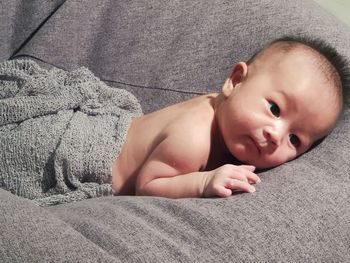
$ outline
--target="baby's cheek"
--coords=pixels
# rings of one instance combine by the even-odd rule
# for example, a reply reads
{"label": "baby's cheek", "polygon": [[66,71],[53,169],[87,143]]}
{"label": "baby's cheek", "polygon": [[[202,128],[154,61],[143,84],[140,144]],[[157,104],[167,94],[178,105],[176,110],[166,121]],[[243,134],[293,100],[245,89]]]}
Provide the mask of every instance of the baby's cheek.
{"label": "baby's cheek", "polygon": [[283,152],[277,152],[269,158],[269,163],[271,163],[271,166],[275,166],[280,165],[287,162],[292,160],[296,158],[296,154],[294,154]]}
{"label": "baby's cheek", "polygon": [[297,153],[295,152],[290,153],[288,156],[286,156],[284,160],[282,158],[281,160],[281,164],[287,162],[291,161],[298,157]]}

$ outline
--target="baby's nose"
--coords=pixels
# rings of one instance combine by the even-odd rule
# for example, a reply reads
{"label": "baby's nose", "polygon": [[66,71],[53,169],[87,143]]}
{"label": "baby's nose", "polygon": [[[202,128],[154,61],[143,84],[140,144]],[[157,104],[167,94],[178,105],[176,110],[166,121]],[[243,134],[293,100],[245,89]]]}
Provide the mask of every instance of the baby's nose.
{"label": "baby's nose", "polygon": [[263,135],[267,141],[273,145],[274,146],[280,146],[280,143],[281,145],[283,134],[282,136],[282,131],[279,130],[275,128],[269,127],[267,127],[267,128],[263,130]]}

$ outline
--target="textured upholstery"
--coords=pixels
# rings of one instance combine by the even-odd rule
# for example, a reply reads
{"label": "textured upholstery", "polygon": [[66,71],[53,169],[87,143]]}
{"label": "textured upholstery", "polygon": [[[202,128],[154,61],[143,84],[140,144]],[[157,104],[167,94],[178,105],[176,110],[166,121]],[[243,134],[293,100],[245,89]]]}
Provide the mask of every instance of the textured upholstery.
{"label": "textured upholstery", "polygon": [[[226,199],[186,199],[176,200],[154,197],[106,197],[47,208],[41,208],[1,190],[0,216],[0,258],[6,258],[5,262],[33,261],[38,262],[243,262],[350,262],[350,113],[347,109],[342,120],[333,133],[318,147],[294,161],[260,174],[262,180],[254,194],[238,194]],[[87,1],[65,1],[54,13],[48,7],[29,19],[29,11],[24,21],[31,21],[23,24],[10,23],[10,28],[1,31],[1,37],[7,43],[0,51],[3,58],[10,58],[13,50],[18,50],[11,58],[31,57],[48,67],[52,65],[69,70],[85,65],[110,85],[129,89],[139,98],[145,113],[198,94],[219,89],[236,61],[245,60],[268,41],[287,34],[306,34],[326,40],[333,45],[350,60],[350,29],[312,1],[264,0],[161,1],[156,0],[112,1],[105,0]],[[36,21],[41,21],[45,15],[52,14],[19,51],[17,43],[7,39],[24,26],[28,33]],[[17,0],[12,6],[21,11],[26,1]],[[11,21],[16,18],[16,12],[12,12]],[[72,249],[67,248],[67,243],[72,243]],[[2,20],[8,21],[6,16],[1,16]],[[35,233],[30,229],[39,229]]]}

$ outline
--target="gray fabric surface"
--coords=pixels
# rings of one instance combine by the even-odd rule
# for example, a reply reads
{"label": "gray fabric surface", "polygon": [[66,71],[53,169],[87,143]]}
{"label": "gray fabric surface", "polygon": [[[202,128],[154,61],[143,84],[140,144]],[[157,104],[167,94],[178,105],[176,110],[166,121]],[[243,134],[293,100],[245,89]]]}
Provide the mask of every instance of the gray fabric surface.
{"label": "gray fabric surface", "polygon": [[[350,53],[346,39],[350,39],[350,32],[347,26],[340,23],[336,18],[322,10],[311,0],[282,1],[262,0],[236,0],[232,1],[220,0],[204,1],[200,0],[182,1],[139,0],[129,1],[119,1],[99,0],[93,1],[71,0],[65,2],[51,18],[17,54],[34,56],[46,62],[68,69],[73,69],[82,65],[87,67],[102,79],[114,81],[113,85],[121,85],[133,92],[140,100],[144,113],[190,97],[183,91],[198,92],[206,92],[220,89],[223,82],[230,72],[234,63],[241,60],[246,60],[267,42],[287,34],[307,34],[325,39],[336,46],[339,51],[350,58]],[[175,89],[183,92],[159,92],[159,90]]]}
{"label": "gray fabric surface", "polygon": [[[0,190],[0,225],[2,234],[0,256],[8,262],[230,262],[350,262],[350,176],[350,114],[348,109],[340,125],[320,146],[296,160],[261,174],[262,183],[258,185],[256,193],[235,195],[226,199],[192,199],[174,200],[152,197],[104,197],[45,208],[40,208],[27,201]],[[129,89],[139,98],[145,113],[192,96],[199,92],[218,90],[236,61],[245,60],[266,42],[286,34],[305,34],[318,37],[331,43],[350,60],[350,29],[311,1],[304,0],[288,1],[254,0],[173,1],[147,0],[123,1],[85,1],[71,0],[65,2],[18,52],[14,57],[29,56],[36,58],[43,66],[55,65],[65,69],[74,69],[80,66],[87,66],[99,77],[107,81],[110,85]],[[15,6],[22,7],[25,1],[17,0]],[[46,218],[43,225],[39,218]],[[8,35],[0,35],[4,40]]]}
{"label": "gray fabric surface", "polygon": [[59,219],[58,217],[36,205],[31,200],[20,198],[0,188],[1,211],[0,216],[0,229],[1,233],[0,244],[0,262],[8,263],[17,262],[25,263],[72,262],[85,262],[89,263],[104,262],[122,262],[115,258],[109,255],[107,251],[102,250],[98,245],[86,238],[72,226]]}
{"label": "gray fabric surface", "polygon": [[0,0],[0,33],[1,39],[0,60],[8,59],[20,49],[32,36],[35,32],[45,21],[65,0],[52,0],[48,1],[44,0],[26,1]]}
{"label": "gray fabric surface", "polygon": [[40,205],[48,205],[57,204],[101,196],[112,195],[111,178],[111,167],[114,160],[119,153],[124,142],[132,117],[139,116],[142,112],[139,104],[134,96],[127,91],[109,87],[98,79],[87,68],[80,68],[71,72],[55,69],[48,71],[39,67],[35,62],[28,60],[14,60],[0,63],[0,146],[2,153],[0,157],[0,187],[13,193],[33,200]]}

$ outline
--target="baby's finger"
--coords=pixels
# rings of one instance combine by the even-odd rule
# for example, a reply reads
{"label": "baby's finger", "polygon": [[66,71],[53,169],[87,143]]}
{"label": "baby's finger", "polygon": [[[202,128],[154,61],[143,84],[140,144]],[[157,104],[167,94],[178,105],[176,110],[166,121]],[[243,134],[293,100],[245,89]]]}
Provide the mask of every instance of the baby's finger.
{"label": "baby's finger", "polygon": [[247,172],[246,175],[248,182],[253,183],[259,183],[261,182],[261,178],[260,180],[259,176],[252,172]]}
{"label": "baby's finger", "polygon": [[239,166],[237,167],[238,166],[234,167],[233,166],[232,173],[228,175],[229,178],[234,179],[239,179],[237,180],[253,183],[260,183],[261,181],[259,177],[253,172],[249,170],[245,169],[241,169],[246,167]]}
{"label": "baby's finger", "polygon": [[232,195],[232,190],[223,186],[219,186],[221,187],[217,188],[216,193],[217,196],[222,197],[228,197]]}
{"label": "baby's finger", "polygon": [[241,165],[240,167],[246,169],[242,169],[242,171],[247,178],[247,180],[251,183],[260,183],[261,181],[259,177],[254,173],[255,167],[250,165]]}
{"label": "baby's finger", "polygon": [[246,173],[248,172],[246,171],[234,171],[233,173],[228,176],[229,180],[234,179],[239,180],[245,182],[249,183],[248,182],[248,177]]}
{"label": "baby's finger", "polygon": [[240,165],[240,167],[244,168],[252,172],[254,172],[256,168],[255,166],[251,165]]}
{"label": "baby's finger", "polygon": [[232,190],[238,190],[242,191],[249,192],[251,193],[256,191],[255,187],[246,182],[234,179],[228,179],[225,186],[226,187]]}

